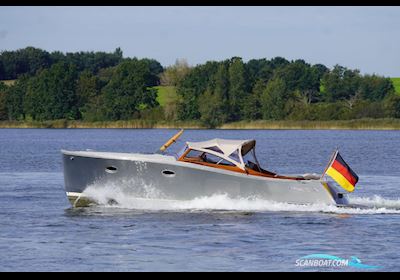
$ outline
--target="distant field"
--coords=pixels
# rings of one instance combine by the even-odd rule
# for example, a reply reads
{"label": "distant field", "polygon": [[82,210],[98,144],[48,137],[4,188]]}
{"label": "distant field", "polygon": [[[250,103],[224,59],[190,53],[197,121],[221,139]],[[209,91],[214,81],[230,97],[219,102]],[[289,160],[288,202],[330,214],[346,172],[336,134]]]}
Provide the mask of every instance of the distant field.
{"label": "distant field", "polygon": [[0,82],[2,82],[6,85],[8,86],[12,86],[15,82],[17,80],[3,80]]}
{"label": "distant field", "polygon": [[396,77],[398,78],[391,78],[391,79],[393,82],[396,92],[396,93],[400,94],[400,77]]}
{"label": "distant field", "polygon": [[160,106],[166,106],[164,105],[168,103],[168,101],[176,100],[177,96],[176,90],[174,86],[158,86],[154,88],[156,88],[158,92],[157,93],[157,101],[159,102]]}

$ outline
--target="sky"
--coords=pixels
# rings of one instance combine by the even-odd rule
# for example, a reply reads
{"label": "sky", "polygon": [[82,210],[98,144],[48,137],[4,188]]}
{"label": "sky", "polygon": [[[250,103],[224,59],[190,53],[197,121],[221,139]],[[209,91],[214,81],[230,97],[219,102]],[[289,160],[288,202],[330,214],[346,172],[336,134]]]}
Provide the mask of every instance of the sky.
{"label": "sky", "polygon": [[243,6],[221,7],[192,6],[184,7],[171,6],[159,7],[134,6],[130,7],[8,7],[0,6],[0,51],[17,49],[32,46],[51,51],[73,52],[78,51],[113,51],[120,46],[125,57],[154,58],[164,66],[174,64],[177,59],[186,59],[190,65],[202,64],[209,60],[223,60],[237,55],[245,61],[255,58],[271,58],[281,56],[289,60],[302,59],[311,64],[321,63],[330,68],[337,64],[353,69],[358,69],[364,74],[375,74],[392,77],[400,77],[400,7],[312,7]]}

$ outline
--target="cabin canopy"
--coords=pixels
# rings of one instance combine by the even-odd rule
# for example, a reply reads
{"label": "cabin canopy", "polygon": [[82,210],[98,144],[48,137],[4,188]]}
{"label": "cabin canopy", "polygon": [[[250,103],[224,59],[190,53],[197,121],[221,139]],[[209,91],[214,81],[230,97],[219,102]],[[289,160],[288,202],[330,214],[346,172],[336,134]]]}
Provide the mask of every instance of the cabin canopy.
{"label": "cabin canopy", "polygon": [[256,142],[255,140],[232,140],[220,139],[216,138],[211,140],[200,142],[187,142],[187,147],[190,149],[204,152],[212,154],[220,157],[233,163],[237,166],[244,170],[245,168],[245,164],[242,158],[248,153],[254,149]]}

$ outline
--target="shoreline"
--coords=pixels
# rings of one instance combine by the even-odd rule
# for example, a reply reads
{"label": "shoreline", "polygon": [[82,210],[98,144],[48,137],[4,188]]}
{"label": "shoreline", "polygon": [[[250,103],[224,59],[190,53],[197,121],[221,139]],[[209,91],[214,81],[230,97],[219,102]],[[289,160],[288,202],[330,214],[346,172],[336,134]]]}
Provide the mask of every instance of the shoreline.
{"label": "shoreline", "polygon": [[[330,121],[291,121],[287,120],[279,121],[268,121],[264,120],[250,121],[243,121],[223,124],[215,129],[225,129],[230,130],[238,129],[249,130],[253,129],[276,130],[299,130],[303,129],[314,130],[328,129],[335,130],[400,130],[400,119],[358,119],[354,120]],[[0,128],[43,128],[67,129],[81,128],[83,129],[90,128],[139,129],[178,129],[182,128],[187,129],[209,129],[197,121],[178,121],[174,122],[141,120],[115,121],[93,122],[58,120],[52,121],[0,121]]]}

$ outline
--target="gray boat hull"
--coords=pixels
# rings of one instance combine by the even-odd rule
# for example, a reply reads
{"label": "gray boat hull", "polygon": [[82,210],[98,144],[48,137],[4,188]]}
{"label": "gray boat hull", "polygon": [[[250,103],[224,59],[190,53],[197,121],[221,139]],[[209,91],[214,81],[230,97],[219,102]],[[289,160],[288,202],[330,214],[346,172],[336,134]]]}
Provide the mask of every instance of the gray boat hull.
{"label": "gray boat hull", "polygon": [[123,187],[124,193],[140,198],[148,198],[172,200],[190,200],[201,197],[210,196],[217,194],[225,194],[233,198],[256,198],[278,202],[301,204],[313,204],[318,203],[340,205],[347,204],[346,198],[326,182],[319,180],[294,180],[254,176],[195,164],[177,161],[172,156],[111,153],[62,151],[64,172],[65,187],[68,198],[73,206],[84,206],[91,202],[90,197],[84,196],[86,189],[101,188],[107,186],[114,186]]}

